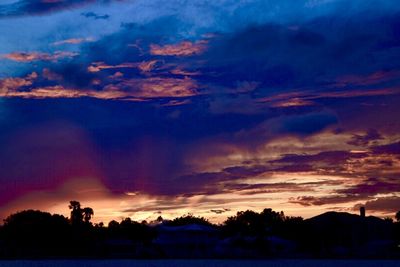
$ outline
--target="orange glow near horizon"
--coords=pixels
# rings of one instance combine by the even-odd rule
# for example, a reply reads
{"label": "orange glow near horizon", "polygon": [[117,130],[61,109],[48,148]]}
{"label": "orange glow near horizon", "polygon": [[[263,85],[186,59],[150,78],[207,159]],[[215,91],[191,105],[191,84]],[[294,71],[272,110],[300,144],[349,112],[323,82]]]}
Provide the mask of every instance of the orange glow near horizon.
{"label": "orange glow near horizon", "polygon": [[[122,195],[113,195],[101,182],[93,178],[81,178],[79,179],[71,180],[53,191],[39,192],[32,192],[13,201],[0,209],[0,218],[4,219],[10,214],[20,211],[30,209],[40,210],[69,217],[68,205],[70,200],[77,200],[81,202],[82,207],[90,207],[94,209],[94,216],[92,220],[95,223],[103,222],[107,225],[109,221],[114,220],[120,221],[127,217],[139,222],[144,220],[150,222],[161,216],[165,219],[172,219],[187,214],[204,217],[215,223],[221,223],[230,216],[235,215],[237,211],[252,210],[259,212],[266,208],[271,208],[276,211],[284,211],[286,216],[298,216],[309,218],[328,211],[344,211],[352,213],[359,212],[353,208],[360,201],[351,201],[337,205],[303,206],[287,201],[308,192],[306,188],[304,192],[289,191],[265,192],[255,192],[248,194],[244,191],[221,193],[206,195],[195,195],[187,197],[180,196],[174,197],[166,197],[154,196],[138,193],[126,193]],[[346,177],[327,177],[308,174],[278,174],[273,178],[275,182],[283,181],[286,179],[312,182],[321,179],[333,179],[346,181]],[[315,196],[326,196],[335,186],[329,188],[327,186],[316,191],[308,191]],[[370,212],[371,215],[390,217],[392,214],[377,212]],[[245,179],[251,183],[259,183],[259,179]]]}
{"label": "orange glow near horizon", "polygon": [[[151,150],[143,150],[145,161],[141,163],[142,169],[135,174],[135,185],[145,187],[140,191],[130,191],[114,193],[103,183],[104,179],[102,169],[98,165],[95,153],[96,149],[84,131],[72,125],[66,125],[50,135],[42,135],[54,125],[42,125],[44,126],[14,136],[14,141],[26,149],[26,142],[51,148],[57,140],[62,139],[65,143],[58,144],[60,151],[66,152],[66,145],[71,156],[79,155],[80,159],[72,165],[76,169],[72,175],[63,177],[54,187],[43,190],[33,190],[19,196],[0,208],[0,218],[3,219],[12,213],[28,209],[35,209],[69,216],[68,202],[72,200],[80,201],[83,207],[89,206],[94,209],[93,223],[102,222],[106,224],[113,219],[119,221],[127,217],[137,221],[154,221],[159,215],[166,219],[171,219],[187,214],[204,217],[215,223],[222,223],[227,217],[235,215],[237,211],[252,210],[260,212],[266,207],[278,211],[284,211],[286,215],[308,218],[329,211],[358,212],[356,207],[374,199],[395,197],[393,194],[381,194],[373,198],[352,198],[341,200],[339,192],[369,181],[362,175],[353,175],[355,168],[361,173],[375,171],[380,168],[379,162],[391,160],[392,166],[386,168],[384,173],[395,175],[400,165],[400,160],[384,154],[380,155],[369,154],[364,156],[369,150],[358,150],[344,141],[352,137],[346,134],[338,135],[325,132],[300,140],[294,137],[287,136],[268,142],[256,151],[243,150],[239,147],[225,144],[211,145],[202,145],[203,150],[197,149],[195,154],[189,155],[186,159],[194,172],[214,172],[224,174],[224,169],[234,166],[251,167],[260,162],[277,160],[288,154],[304,155],[308,152],[314,155],[327,150],[341,149],[353,154],[363,155],[363,157],[349,159],[342,167],[342,174],[323,170],[324,164],[319,170],[290,172],[268,170],[257,173],[249,173],[234,179],[222,179],[212,180],[197,192],[186,195],[161,195],[146,193],[147,185],[146,177],[153,175],[151,170],[154,159]],[[379,216],[393,216],[393,214],[372,210],[367,213]],[[65,154],[55,153],[51,149],[47,152],[53,158],[61,157],[65,160]],[[379,141],[382,145],[391,142],[398,136],[390,136]],[[142,140],[141,145],[149,148],[154,142],[150,139],[146,141]],[[318,198],[327,199],[327,203],[313,201]],[[336,202],[328,200],[335,197],[340,199]],[[308,198],[315,198],[308,202],[304,202]],[[161,147],[157,146],[159,155]],[[246,165],[245,161],[253,162]]]}

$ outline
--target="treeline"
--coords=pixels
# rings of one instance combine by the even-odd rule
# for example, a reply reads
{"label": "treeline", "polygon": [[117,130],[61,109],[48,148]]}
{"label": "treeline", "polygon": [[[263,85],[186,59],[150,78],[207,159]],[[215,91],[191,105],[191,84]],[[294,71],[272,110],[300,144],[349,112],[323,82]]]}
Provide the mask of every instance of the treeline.
{"label": "treeline", "polygon": [[91,222],[94,212],[90,207],[82,208],[78,201],[71,201],[69,207],[71,211],[70,217],[33,210],[27,210],[10,215],[0,228],[0,258],[163,258],[167,257],[186,258],[267,258],[275,257],[288,258],[399,258],[400,236],[400,211],[396,215],[397,223],[389,219],[383,220],[372,216],[366,217],[345,213],[329,212],[307,220],[300,217],[285,216],[283,212],[278,212],[266,208],[262,212],[242,211],[229,218],[222,224],[216,225],[201,217],[187,215],[171,220],[164,220],[160,217],[154,222],[137,222],[127,218],[119,222],[113,220],[106,226],[102,223],[95,224]]}

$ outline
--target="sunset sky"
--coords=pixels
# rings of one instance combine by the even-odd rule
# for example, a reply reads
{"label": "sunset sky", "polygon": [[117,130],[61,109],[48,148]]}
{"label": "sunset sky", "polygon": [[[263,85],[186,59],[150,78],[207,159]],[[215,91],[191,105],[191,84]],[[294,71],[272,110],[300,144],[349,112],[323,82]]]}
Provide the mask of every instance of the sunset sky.
{"label": "sunset sky", "polygon": [[271,208],[289,215],[309,217],[331,210],[357,213],[360,206],[365,204],[368,215],[391,216],[400,208],[400,8],[398,0],[70,0],[2,0],[0,6],[0,220],[17,210],[36,209],[69,215],[68,202],[75,199],[95,210],[94,222],[130,217],[135,220],[153,220],[160,216],[170,218],[191,213],[219,222],[241,210]]}

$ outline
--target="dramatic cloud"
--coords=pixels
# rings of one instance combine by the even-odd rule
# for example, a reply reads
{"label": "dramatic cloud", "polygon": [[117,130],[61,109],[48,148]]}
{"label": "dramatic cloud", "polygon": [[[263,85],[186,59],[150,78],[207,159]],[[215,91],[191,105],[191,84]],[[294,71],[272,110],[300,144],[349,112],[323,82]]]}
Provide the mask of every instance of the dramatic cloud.
{"label": "dramatic cloud", "polygon": [[[30,204],[59,211],[70,197],[82,198],[96,209],[96,214],[105,218],[132,216],[146,220],[160,214],[168,217],[191,212],[219,221],[241,209],[261,210],[267,207],[282,209],[290,214],[308,217],[334,208],[351,211],[360,204],[366,204],[371,213],[381,216],[393,211],[399,193],[400,145],[400,106],[400,7],[395,0],[316,1],[306,0],[203,1],[157,0],[94,1],[74,0],[5,0],[0,7],[0,163],[0,217],[13,210],[27,208]],[[77,192],[81,185],[90,195]]]}
{"label": "dramatic cloud", "polygon": [[375,200],[370,200],[363,204],[357,204],[354,208],[354,210],[359,210],[359,208],[363,206],[364,207],[369,211],[383,211],[389,215],[393,215],[397,212],[399,211],[400,203],[400,197],[396,196],[392,196],[394,197],[386,197],[378,198]]}
{"label": "dramatic cloud", "polygon": [[369,144],[369,143],[373,141],[382,139],[382,136],[374,129],[369,129],[366,133],[365,135],[357,135],[357,134],[353,136],[351,141],[348,142],[348,144],[359,146],[365,146]]}

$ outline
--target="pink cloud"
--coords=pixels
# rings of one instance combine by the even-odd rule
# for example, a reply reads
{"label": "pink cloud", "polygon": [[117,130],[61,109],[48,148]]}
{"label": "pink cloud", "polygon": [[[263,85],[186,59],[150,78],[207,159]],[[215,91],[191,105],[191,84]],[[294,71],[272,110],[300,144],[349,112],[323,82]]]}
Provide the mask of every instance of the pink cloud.
{"label": "pink cloud", "polygon": [[88,71],[91,72],[97,72],[108,69],[128,68],[136,68],[138,64],[136,63],[123,63],[116,65],[109,65],[103,62],[94,62],[88,67]]}
{"label": "pink cloud", "polygon": [[[99,90],[75,88],[69,88],[62,85],[46,86],[36,86],[34,83],[39,75],[35,72],[25,77],[19,78],[7,78],[0,81],[0,97],[40,98],[70,98],[89,97],[102,99],[119,100],[142,100],[148,98],[175,97],[175,98],[195,96],[199,94],[197,82],[187,77],[183,79],[154,77],[145,79],[136,79],[124,80],[122,75],[118,75],[118,83],[105,86],[103,90]],[[48,79],[55,79],[61,78],[45,69],[42,76]],[[101,85],[101,80],[95,83]],[[20,90],[24,87],[30,90]]]}
{"label": "pink cloud", "polygon": [[143,81],[141,88],[140,96],[145,97],[185,97],[197,95],[196,88],[197,90],[197,85],[193,79],[187,78],[182,79],[166,78],[151,78]]}
{"label": "pink cloud", "polygon": [[106,86],[104,90],[111,91],[118,91],[125,92],[132,97],[147,98],[174,97],[187,97],[194,96],[199,94],[198,89],[197,83],[193,80],[187,77],[183,79],[171,78],[152,77],[145,79],[136,79],[124,80],[119,83],[111,85]]}
{"label": "pink cloud", "polygon": [[144,61],[138,64],[138,69],[139,67],[140,71],[144,73],[152,71],[155,67],[158,61],[159,60],[151,60],[149,61]]}
{"label": "pink cloud", "polygon": [[39,99],[42,98],[69,98],[90,97],[102,99],[118,99],[127,97],[131,96],[127,93],[121,92],[122,91],[110,90],[99,91],[91,90],[83,90],[68,88],[66,88],[60,85],[55,86],[39,87],[32,89],[28,91],[9,91],[4,94],[0,93],[0,97],[10,97],[33,98]]}
{"label": "pink cloud", "polygon": [[124,75],[122,72],[116,71],[118,72],[116,72],[112,75],[109,76],[110,79],[117,80],[121,79]]}
{"label": "pink cloud", "polygon": [[37,72],[32,72],[32,73],[22,78],[18,77],[14,78],[7,78],[0,80],[0,96],[7,96],[8,93],[16,90],[20,88],[20,87],[29,86],[33,84],[34,80],[36,80],[38,76]]}
{"label": "pink cloud", "polygon": [[2,57],[13,61],[22,62],[44,61],[56,61],[63,58],[70,58],[74,57],[78,55],[78,53],[65,51],[56,51],[55,53],[51,54],[47,53],[35,52],[15,52],[8,54],[2,56]]}
{"label": "pink cloud", "polygon": [[207,46],[206,46],[208,42],[205,40],[195,42],[185,41],[180,42],[180,43],[161,46],[156,44],[151,44],[150,47],[150,54],[152,55],[171,56],[190,56],[203,53],[206,50]]}
{"label": "pink cloud", "polygon": [[198,71],[188,71],[183,69],[179,67],[176,68],[170,71],[170,73],[175,75],[190,76],[196,76],[202,74]]}
{"label": "pink cloud", "polygon": [[291,107],[310,106],[315,105],[315,103],[311,101],[302,99],[300,98],[293,98],[286,101],[279,101],[271,105],[273,107],[280,108]]}
{"label": "pink cloud", "polygon": [[85,38],[74,38],[58,41],[53,43],[53,45],[58,46],[58,45],[73,44],[79,44],[87,42],[93,42],[94,40],[93,38],[89,37]]}

